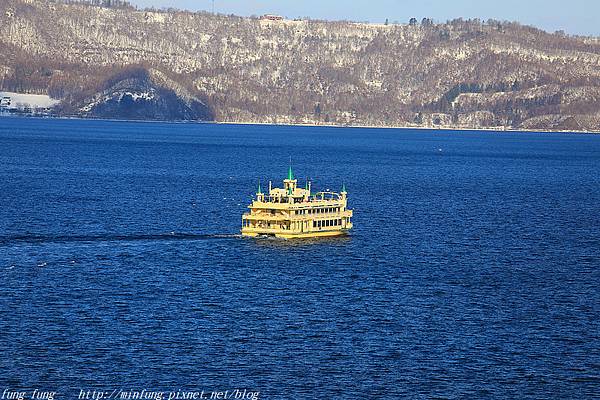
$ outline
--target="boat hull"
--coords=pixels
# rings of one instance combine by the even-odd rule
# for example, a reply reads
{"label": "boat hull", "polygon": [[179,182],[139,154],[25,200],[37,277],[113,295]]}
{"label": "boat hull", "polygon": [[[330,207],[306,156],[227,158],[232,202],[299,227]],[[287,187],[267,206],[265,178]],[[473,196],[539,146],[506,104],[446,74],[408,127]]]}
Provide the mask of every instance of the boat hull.
{"label": "boat hull", "polygon": [[310,232],[300,232],[296,233],[288,232],[262,232],[250,231],[242,230],[241,234],[245,237],[274,237],[284,239],[301,239],[320,238],[329,237],[344,236],[348,234],[349,230],[345,229],[343,230],[320,231]]}

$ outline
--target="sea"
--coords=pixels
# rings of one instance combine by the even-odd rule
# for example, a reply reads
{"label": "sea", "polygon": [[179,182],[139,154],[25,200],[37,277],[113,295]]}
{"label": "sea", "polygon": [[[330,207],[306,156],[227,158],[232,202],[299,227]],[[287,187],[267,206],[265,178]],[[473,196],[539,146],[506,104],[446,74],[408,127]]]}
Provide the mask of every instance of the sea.
{"label": "sea", "polygon": [[[584,399],[600,397],[600,134],[501,132],[129,122],[0,117],[0,397],[25,392],[25,398],[68,399],[174,399]],[[240,237],[241,219],[258,187],[280,186],[291,164],[300,186],[310,179],[313,189],[339,191],[345,184],[355,227],[347,237],[319,240],[248,239]]]}

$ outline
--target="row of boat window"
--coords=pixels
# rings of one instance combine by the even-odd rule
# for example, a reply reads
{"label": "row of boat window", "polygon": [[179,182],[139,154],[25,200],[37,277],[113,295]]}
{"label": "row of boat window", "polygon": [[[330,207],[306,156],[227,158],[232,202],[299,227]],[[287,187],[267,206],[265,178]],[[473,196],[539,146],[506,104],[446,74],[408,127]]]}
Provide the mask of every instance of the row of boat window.
{"label": "row of boat window", "polygon": [[340,212],[340,207],[333,207],[329,208],[319,208],[315,209],[299,210],[295,211],[296,216],[297,215],[304,215],[319,214],[332,213],[336,213]]}
{"label": "row of boat window", "polygon": [[340,219],[334,219],[336,220],[331,220],[313,221],[313,227],[315,228],[330,227],[337,226],[341,226],[342,224],[342,220]]}

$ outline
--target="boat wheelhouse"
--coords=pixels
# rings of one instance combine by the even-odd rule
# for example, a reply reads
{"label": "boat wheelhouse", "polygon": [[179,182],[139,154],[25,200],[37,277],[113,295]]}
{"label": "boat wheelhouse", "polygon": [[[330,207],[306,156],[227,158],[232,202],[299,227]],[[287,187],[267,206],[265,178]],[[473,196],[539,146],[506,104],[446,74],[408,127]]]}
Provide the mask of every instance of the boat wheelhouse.
{"label": "boat wheelhouse", "polygon": [[288,239],[338,236],[347,234],[352,227],[351,219],[354,211],[347,209],[347,193],[344,186],[340,193],[327,191],[311,194],[311,183],[307,181],[304,189],[297,186],[298,181],[294,177],[290,166],[287,179],[283,180],[284,188],[273,188],[270,181],[268,193],[263,193],[259,184],[257,193],[252,203],[249,207],[250,211],[243,215],[241,232],[243,236],[253,237],[262,236],[270,236]]}

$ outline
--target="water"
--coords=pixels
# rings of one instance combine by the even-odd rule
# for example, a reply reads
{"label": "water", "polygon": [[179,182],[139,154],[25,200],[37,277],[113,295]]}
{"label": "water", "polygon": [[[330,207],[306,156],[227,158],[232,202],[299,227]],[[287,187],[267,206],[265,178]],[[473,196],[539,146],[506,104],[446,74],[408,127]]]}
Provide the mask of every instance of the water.
{"label": "water", "polygon": [[[18,119],[4,118],[0,120],[0,389],[57,391],[56,398],[77,399],[81,390],[114,391],[212,391],[250,390],[265,399],[484,398],[589,398],[600,394],[600,136],[566,134],[450,132],[332,128],[236,126]],[[239,238],[240,218],[260,178],[280,185],[286,174],[290,155],[301,186],[309,176],[314,188],[338,190],[345,182],[355,214],[353,235],[343,239],[291,242]]]}

